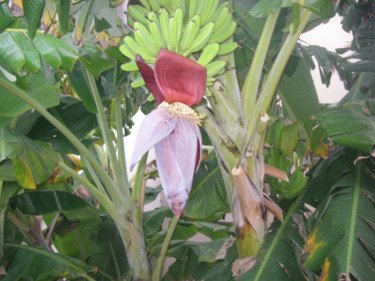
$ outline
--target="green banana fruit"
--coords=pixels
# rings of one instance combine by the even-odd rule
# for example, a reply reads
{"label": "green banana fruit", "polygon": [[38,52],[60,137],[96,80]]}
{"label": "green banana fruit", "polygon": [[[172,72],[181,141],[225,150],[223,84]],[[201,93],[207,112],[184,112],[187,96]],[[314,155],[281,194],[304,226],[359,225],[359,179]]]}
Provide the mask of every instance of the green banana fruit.
{"label": "green banana fruit", "polygon": [[206,66],[207,70],[207,75],[208,77],[212,77],[225,71],[226,62],[224,61],[214,61]]}
{"label": "green banana fruit", "polygon": [[131,72],[132,71],[138,71],[138,69],[137,65],[135,61],[131,61],[131,62],[126,63],[122,65],[121,64],[121,69],[125,71]]}
{"label": "green banana fruit", "polygon": [[[144,60],[150,62],[154,62],[155,60],[155,58],[151,56],[146,53],[145,52],[134,39],[128,36],[127,35],[124,39],[125,46],[123,47],[130,49],[131,53],[134,54],[134,57],[129,57],[133,60],[135,60],[135,55],[137,54],[141,55]],[[126,55],[125,52],[124,54]]]}
{"label": "green banana fruit", "polygon": [[220,45],[217,43],[213,43],[208,45],[203,49],[203,50],[197,62],[203,66],[204,66],[208,65],[218,54],[220,49]]}
{"label": "green banana fruit", "polygon": [[140,3],[148,10],[150,10],[150,6],[148,0],[139,0]]}
{"label": "green banana fruit", "polygon": [[128,6],[128,14],[133,20],[133,22],[137,21],[145,25],[147,25],[147,20],[145,15],[148,13],[148,10],[145,8],[139,5],[132,5]]}
{"label": "green banana fruit", "polygon": [[175,18],[173,17],[169,19],[169,50],[173,51],[174,52],[178,52],[177,47],[178,49],[178,40],[177,27],[177,23]]}
{"label": "green banana fruit", "polygon": [[221,44],[220,47],[220,49],[217,55],[219,56],[224,55],[230,54],[231,53],[238,48],[238,43],[234,42],[230,42],[230,43]]}
{"label": "green banana fruit", "polygon": [[152,11],[157,12],[160,10],[160,6],[158,1],[156,0],[148,0],[149,3],[152,10]]}
{"label": "green banana fruit", "polygon": [[161,49],[159,48],[166,48],[166,45],[163,39],[162,33],[160,27],[156,22],[151,22],[150,20],[149,25],[149,29],[152,37],[155,43],[155,47],[159,50]]}
{"label": "green banana fruit", "polygon": [[219,0],[208,0],[204,1],[200,1],[203,2],[205,4],[200,14],[201,15],[202,23],[203,24],[204,24],[210,20],[212,15],[216,10],[219,5]]}
{"label": "green banana fruit", "polygon": [[228,26],[224,25],[224,27],[220,29],[212,35],[209,41],[209,43],[211,43],[215,42],[219,43],[223,42],[232,36],[236,28],[237,24],[238,23],[232,22],[231,21],[230,26]]}
{"label": "green banana fruit", "polygon": [[145,81],[144,80],[140,78],[139,80],[136,80],[131,83],[131,87],[133,88],[137,88],[145,85]]}
{"label": "green banana fruit", "polygon": [[279,189],[280,196],[284,197],[285,198],[292,198],[300,194],[306,185],[308,181],[304,174],[303,170],[299,168],[297,168],[294,173],[290,176],[290,184],[286,183],[281,185]]}
{"label": "green banana fruit", "polygon": [[184,52],[185,51],[187,51],[191,46],[199,31],[199,27],[196,21],[192,20],[190,21],[189,21],[183,34],[181,39],[179,49]]}
{"label": "green banana fruit", "polygon": [[223,9],[227,8],[229,4],[229,2],[223,2],[223,3],[219,5],[219,6],[213,14],[211,18],[212,21],[216,22],[220,19],[222,15]]}
{"label": "green banana fruit", "polygon": [[159,18],[161,31],[163,36],[164,41],[166,44],[168,49],[171,50],[170,40],[170,36],[169,31],[170,33],[169,26],[169,15],[166,9],[161,9],[160,12]]}
{"label": "green banana fruit", "polygon": [[174,16],[176,20],[177,30],[176,29],[177,34],[177,38],[178,44],[180,40],[182,35],[182,30],[183,24],[184,14],[182,9],[176,9],[175,14]]}
{"label": "green banana fruit", "polygon": [[206,24],[200,31],[197,36],[194,40],[189,50],[184,53],[184,56],[187,56],[188,54],[196,52],[200,50],[207,44],[211,37],[214,29],[214,25],[216,25],[212,22]]}
{"label": "green banana fruit", "polygon": [[196,7],[199,1],[203,1],[201,0],[190,0],[189,3],[189,14],[188,12],[189,18],[192,18],[196,13],[195,14],[196,8]]}
{"label": "green banana fruit", "polygon": [[127,57],[132,60],[135,60],[136,53],[131,49],[130,49],[128,45],[121,45],[119,48],[120,51]]}
{"label": "green banana fruit", "polygon": [[158,55],[159,51],[160,50],[156,49],[155,44],[150,33],[142,32],[144,31],[139,29],[134,31],[134,36],[137,43],[146,54],[151,57],[155,57]]}
{"label": "green banana fruit", "polygon": [[220,14],[219,15],[217,19],[215,16],[216,21],[215,22],[215,27],[214,32],[218,31],[220,29],[224,26],[225,23],[229,23],[232,19],[230,15],[230,13],[228,7],[223,7]]}

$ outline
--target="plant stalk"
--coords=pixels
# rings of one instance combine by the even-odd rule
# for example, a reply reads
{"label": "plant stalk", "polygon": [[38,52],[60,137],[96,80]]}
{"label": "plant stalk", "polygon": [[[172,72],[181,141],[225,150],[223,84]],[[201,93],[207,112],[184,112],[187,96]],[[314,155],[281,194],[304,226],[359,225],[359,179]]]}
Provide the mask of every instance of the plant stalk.
{"label": "plant stalk", "polygon": [[[92,75],[86,68],[85,70],[85,74],[98,111],[97,116],[99,124],[106,146],[113,171],[115,180],[115,187],[119,200],[114,201],[120,203],[119,207],[124,204],[128,205],[130,197],[130,192],[127,183],[121,183],[121,174],[119,162],[117,159],[115,150],[111,136],[110,129],[107,122],[104,110],[94,77]],[[125,188],[120,188],[123,186]]]}
{"label": "plant stalk", "polygon": [[92,195],[96,197],[100,203],[113,219],[119,232],[126,250],[128,260],[134,280],[150,280],[150,270],[146,251],[144,242],[143,233],[139,233],[137,228],[131,217],[123,217],[122,213],[115,206],[105,195],[86,179],[79,175],[73,170],[63,163],[61,161],[58,167],[78,182],[86,187],[88,191],[92,193]]}
{"label": "plant stalk", "polygon": [[154,271],[152,275],[152,281],[159,281],[161,278],[164,263],[169,244],[170,244],[171,239],[177,225],[179,218],[175,216],[174,216],[169,225],[168,230],[164,239],[162,246],[161,251],[158,258]]}
{"label": "plant stalk", "polygon": [[252,61],[251,66],[246,78],[241,94],[242,94],[244,115],[245,115],[246,124],[252,121],[251,116],[252,111],[256,101],[262,74],[264,64],[273,33],[280,11],[275,13],[268,16],[263,30]]}
{"label": "plant stalk", "polygon": [[136,218],[140,223],[141,225],[143,214],[143,204],[144,200],[141,198],[144,198],[144,173],[147,161],[148,153],[146,153],[141,159],[138,164],[137,170],[132,191],[132,198],[135,216]]}
{"label": "plant stalk", "polygon": [[247,124],[247,132],[249,133],[245,142],[246,144],[245,148],[242,152],[242,158],[245,157],[246,150],[250,148],[255,145],[254,140],[259,121],[260,121],[260,115],[267,112],[271,104],[278,85],[286,65],[296,44],[299,37],[303,31],[307,24],[312,14],[312,12],[306,9],[301,12],[300,18],[300,23],[295,33],[290,32],[280,50],[263,86],[262,90],[256,103],[249,120],[255,120]]}
{"label": "plant stalk", "polygon": [[[127,167],[126,163],[124,138],[123,127],[122,109],[121,106],[121,93],[122,92],[117,89],[116,88],[115,99],[115,111],[116,129],[117,141],[117,145],[119,164],[120,169],[122,178],[121,179],[122,182],[128,184],[128,180]],[[126,106],[125,103],[124,106]]]}

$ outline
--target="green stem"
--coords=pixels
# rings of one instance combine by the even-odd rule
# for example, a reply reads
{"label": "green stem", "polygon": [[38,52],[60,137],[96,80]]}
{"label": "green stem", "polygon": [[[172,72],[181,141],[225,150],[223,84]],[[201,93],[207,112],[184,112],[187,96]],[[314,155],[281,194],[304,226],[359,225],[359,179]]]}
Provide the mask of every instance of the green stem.
{"label": "green stem", "polygon": [[361,161],[358,161],[355,167],[355,176],[353,190],[352,208],[350,221],[350,225],[348,237],[348,244],[345,265],[345,270],[346,276],[349,276],[350,272],[350,268],[352,263],[353,253],[354,244],[356,239],[355,235],[356,227],[358,216],[359,206],[361,187]]}
{"label": "green stem", "polygon": [[119,266],[116,256],[114,248],[112,242],[109,242],[109,245],[111,253],[115,268],[115,271],[117,276],[117,280],[121,280],[121,275]]}
{"label": "green stem", "polygon": [[135,214],[140,223],[142,220],[143,208],[143,204],[144,200],[142,199],[144,196],[144,173],[147,161],[148,152],[141,159],[138,164],[137,170],[132,191],[132,199],[134,207]]}
{"label": "green stem", "polygon": [[115,207],[106,194],[101,191],[89,181],[81,176],[68,166],[62,162],[58,162],[58,167],[64,172],[75,180],[86,188],[100,203],[106,211],[110,214],[116,213],[117,212]]}
{"label": "green stem", "polygon": [[[124,141],[123,124],[122,112],[121,103],[121,93],[122,92],[117,89],[115,95],[115,117],[116,123],[117,143],[118,155],[119,161],[120,171],[122,171],[121,176],[122,174],[122,181],[127,184],[128,183],[127,168],[126,164],[125,147]],[[126,106],[125,102],[123,106]]]}
{"label": "green stem", "polygon": [[177,225],[179,218],[175,216],[170,222],[169,227],[162,245],[161,251],[158,258],[154,271],[152,275],[152,281],[159,281],[161,278],[164,262],[168,248],[169,245],[173,234]]}
{"label": "green stem", "polygon": [[[121,173],[119,163],[117,159],[115,150],[111,136],[111,133],[109,128],[104,110],[94,77],[92,75],[86,68],[85,70],[85,74],[98,111],[97,116],[99,124],[106,146],[113,171],[116,184],[115,185],[115,190],[118,196],[118,200],[115,202],[123,202],[119,206],[124,205],[122,204],[128,205],[129,200],[130,196],[130,192],[128,187],[125,183],[121,183]],[[124,189],[121,188],[122,184],[124,185]]]}
{"label": "green stem", "polygon": [[243,107],[246,123],[251,122],[251,114],[256,101],[262,74],[264,64],[274,29],[279,15],[279,10],[277,13],[269,15],[266,22],[256,49],[252,63],[249,71],[246,78],[242,91]]}
{"label": "green stem", "polygon": [[130,217],[124,217],[122,214],[122,210],[117,209],[113,203],[106,196],[87,180],[79,175],[73,170],[60,161],[59,168],[65,172],[78,182],[85,186],[98,200],[103,207],[105,209],[115,222],[126,250],[129,263],[134,280],[149,280],[149,266],[143,238],[143,233],[140,233]]}
{"label": "green stem", "polygon": [[215,147],[218,153],[220,158],[225,162],[225,166],[228,171],[232,171],[231,170],[237,162],[239,157],[240,153],[238,148],[234,142],[225,132],[220,126],[216,120],[216,119],[207,108],[205,105],[201,105],[195,108],[198,113],[204,114],[205,117],[203,121],[203,127],[207,132],[209,136],[211,141]]}
{"label": "green stem", "polygon": [[[289,33],[282,47],[279,52],[277,57],[268,75],[258,99],[250,117],[248,120],[255,120],[247,124],[247,131],[248,133],[245,147],[252,146],[253,144],[253,139],[256,133],[256,130],[258,126],[259,118],[261,113],[267,112],[269,107],[272,102],[274,95],[286,65],[301,33],[302,33],[308,22],[312,14],[313,13],[305,9],[302,12],[300,16],[300,23],[295,33]],[[246,153],[246,148],[241,153]]]}

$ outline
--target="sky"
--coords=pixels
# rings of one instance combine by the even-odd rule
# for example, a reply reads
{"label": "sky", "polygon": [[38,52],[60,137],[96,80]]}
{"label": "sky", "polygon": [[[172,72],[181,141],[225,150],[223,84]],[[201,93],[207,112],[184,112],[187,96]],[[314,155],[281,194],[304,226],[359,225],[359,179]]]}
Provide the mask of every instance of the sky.
{"label": "sky", "polygon": [[[331,51],[335,51],[336,48],[341,48],[349,46],[352,40],[352,35],[344,31],[341,27],[341,17],[336,16],[327,23],[320,25],[312,30],[301,35],[300,39],[306,42],[311,45],[317,45],[322,46],[326,48]],[[319,71],[316,67],[312,74],[319,98],[321,103],[337,103],[347,92],[344,88],[342,83],[339,79],[337,73],[333,74],[329,88],[322,84],[320,78]]]}

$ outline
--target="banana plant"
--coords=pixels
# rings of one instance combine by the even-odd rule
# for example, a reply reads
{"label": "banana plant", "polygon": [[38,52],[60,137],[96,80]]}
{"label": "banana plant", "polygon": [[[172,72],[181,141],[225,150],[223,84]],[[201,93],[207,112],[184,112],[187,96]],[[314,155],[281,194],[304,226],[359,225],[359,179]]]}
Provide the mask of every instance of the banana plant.
{"label": "banana plant", "polygon": [[[0,249],[1,261],[6,272],[0,280],[15,280],[26,278],[45,281],[59,278],[97,280],[315,280],[357,279],[370,280],[373,275],[373,156],[373,101],[358,94],[365,86],[371,90],[371,73],[361,74],[359,79],[351,72],[371,64],[367,49],[357,48],[359,58],[367,59],[370,63],[354,66],[341,57],[316,46],[307,46],[297,41],[301,33],[335,15],[334,4],[326,0],[298,1],[141,0],[136,2],[119,0],[74,1],[74,0],[0,1]],[[315,67],[312,55],[317,59],[324,83],[328,84],[332,67],[339,71],[351,92],[342,102],[342,108],[322,110],[309,70]],[[140,109],[147,114],[142,124],[130,167],[136,173],[131,178],[128,174],[125,137],[133,126],[132,117]],[[168,206],[144,212],[144,206],[161,194],[163,189]],[[147,150],[155,147],[156,163],[147,163]],[[149,189],[147,179],[160,178],[161,187]],[[354,40],[363,48],[367,43],[365,33]],[[358,24],[371,24],[371,16],[366,14]],[[351,3],[340,3],[339,13],[352,12],[344,8]],[[194,236],[203,234],[207,241],[197,243]],[[174,258],[172,265],[165,269],[166,256]],[[38,272],[30,263],[38,259]],[[41,219],[46,225],[47,229],[41,229]],[[223,221],[230,213],[232,220]],[[363,13],[361,6],[352,5]]]}

